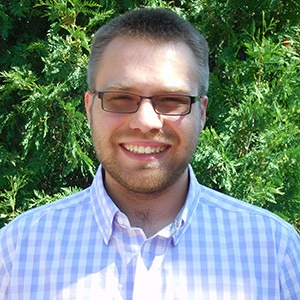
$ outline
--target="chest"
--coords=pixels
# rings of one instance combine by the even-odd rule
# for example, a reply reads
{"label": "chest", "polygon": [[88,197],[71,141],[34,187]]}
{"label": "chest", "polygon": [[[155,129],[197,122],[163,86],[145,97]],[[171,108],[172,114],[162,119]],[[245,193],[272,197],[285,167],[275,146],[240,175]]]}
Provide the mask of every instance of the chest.
{"label": "chest", "polygon": [[39,246],[27,245],[27,250],[20,251],[13,268],[12,274],[14,285],[10,287],[12,294],[24,295],[25,299],[276,299],[279,293],[278,280],[278,272],[275,255],[272,251],[273,245],[266,245],[262,247],[257,247],[257,241],[246,241],[242,238],[231,236],[216,237],[207,234],[204,238],[199,232],[187,232],[176,246],[171,238],[166,238],[159,236],[146,240],[137,234],[121,232],[111,238],[109,243],[105,244],[99,234],[95,232],[93,238],[79,237],[72,241],[65,237],[61,240],[45,241],[41,238]]}

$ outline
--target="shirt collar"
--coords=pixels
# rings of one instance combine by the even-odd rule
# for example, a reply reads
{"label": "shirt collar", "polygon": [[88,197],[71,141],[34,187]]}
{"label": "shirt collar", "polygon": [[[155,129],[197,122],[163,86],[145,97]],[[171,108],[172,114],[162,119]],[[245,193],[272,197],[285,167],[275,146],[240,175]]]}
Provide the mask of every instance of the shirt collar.
{"label": "shirt collar", "polygon": [[[100,231],[102,233],[105,243],[108,244],[113,232],[113,223],[116,215],[123,215],[108,195],[104,186],[103,179],[103,173],[104,171],[101,164],[97,171],[91,186],[91,199],[93,212]],[[197,207],[200,191],[198,182],[191,166],[189,164],[189,187],[186,201],[173,223],[161,230],[158,234],[165,236],[172,236],[174,245],[177,245],[180,239],[189,226],[194,213]]]}
{"label": "shirt collar", "polygon": [[181,238],[189,227],[192,221],[193,216],[198,206],[198,204],[200,197],[201,189],[200,191],[200,186],[197,180],[193,170],[191,166],[189,164],[189,187],[187,197],[184,205],[174,221],[174,226],[177,226],[177,230],[175,232],[173,236],[173,241],[174,245],[177,245]]}
{"label": "shirt collar", "polygon": [[108,244],[113,230],[113,221],[115,216],[119,211],[118,207],[114,203],[109,196],[106,191],[103,180],[104,171],[101,165],[100,165],[97,171],[91,186],[91,199],[94,216],[101,232],[103,236],[105,244]]}

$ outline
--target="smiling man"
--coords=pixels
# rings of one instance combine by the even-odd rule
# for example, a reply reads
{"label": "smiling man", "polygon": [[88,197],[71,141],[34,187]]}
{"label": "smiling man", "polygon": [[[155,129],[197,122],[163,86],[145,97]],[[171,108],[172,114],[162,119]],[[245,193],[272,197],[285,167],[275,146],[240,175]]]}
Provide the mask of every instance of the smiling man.
{"label": "smiling man", "polygon": [[[88,118],[91,126],[95,150],[105,172],[105,187],[117,206],[127,215],[132,226],[141,227],[148,238],[173,221],[184,203],[188,189],[188,164],[197,145],[199,134],[204,124],[207,99],[204,95],[199,97],[199,75],[196,68],[197,60],[190,48],[184,42],[177,40],[166,41],[163,43],[142,38],[128,37],[119,36],[114,38],[107,46],[102,54],[95,77],[95,85],[86,94],[86,105]],[[197,100],[191,111],[191,102]]]}
{"label": "smiling man", "polygon": [[198,183],[189,164],[198,142],[198,138],[205,124],[207,102],[208,76],[208,48],[205,39],[193,26],[170,11],[162,9],[141,9],[124,14],[99,29],[95,36],[88,69],[89,90],[85,93],[85,104],[95,150],[100,165],[91,187],[67,198],[25,213],[0,231],[0,299],[300,299],[300,238],[291,226],[273,214],[207,188]]}

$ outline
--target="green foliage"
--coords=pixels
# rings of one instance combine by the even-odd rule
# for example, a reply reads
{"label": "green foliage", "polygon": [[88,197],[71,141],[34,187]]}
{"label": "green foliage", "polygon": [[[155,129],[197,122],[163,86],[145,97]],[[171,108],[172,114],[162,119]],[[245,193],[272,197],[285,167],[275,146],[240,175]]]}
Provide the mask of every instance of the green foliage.
{"label": "green foliage", "polygon": [[199,179],[206,184],[243,200],[268,209],[280,215],[300,229],[300,189],[299,185],[300,175],[300,161],[299,157],[300,149],[300,95],[299,91],[300,83],[299,73],[300,65],[299,49],[300,27],[291,27],[289,32],[290,42],[288,46],[282,42],[286,33],[276,31],[277,20],[271,19],[267,21],[262,13],[261,27],[257,27],[254,20],[249,28],[245,29],[240,37],[239,47],[235,53],[238,57],[239,49],[243,49],[245,55],[245,59],[233,59],[231,54],[224,50],[218,61],[218,71],[213,73],[210,94],[211,103],[209,110],[212,120],[208,122],[208,128],[203,132],[198,149],[193,161]]}
{"label": "green foliage", "polygon": [[[39,16],[39,22],[46,27],[40,26],[42,31],[47,27],[47,34],[29,37],[29,33],[24,33],[4,56],[9,57],[9,51],[18,53],[17,57],[12,55],[8,61],[3,64],[0,106],[0,130],[1,134],[0,159],[1,176],[0,180],[2,220],[0,225],[7,222],[18,213],[31,207],[28,203],[37,198],[37,191],[47,194],[55,195],[61,192],[62,188],[70,186],[84,187],[89,183],[95,169],[95,165],[89,131],[82,101],[84,92],[86,88],[86,72],[85,67],[88,61],[89,48],[92,32],[110,16],[111,12],[101,13],[101,5],[91,2],[79,1],[70,2],[66,1],[24,2],[22,9],[17,7],[15,2],[8,4],[7,9],[11,15],[18,19],[23,17],[27,24],[33,22],[34,16]],[[12,42],[15,37],[12,31],[12,36],[2,42],[5,48]],[[29,13],[28,8],[34,6],[33,12]],[[37,58],[37,62],[33,61],[32,57]],[[13,17],[10,23],[14,24]],[[21,44],[22,39],[27,41]]]}
{"label": "green foliage", "polygon": [[18,207],[17,202],[17,195],[21,188],[22,189],[26,184],[26,180],[24,176],[18,177],[18,175],[14,175],[16,176],[7,176],[7,180],[9,185],[9,189],[5,190],[4,191],[0,193],[1,200],[0,205],[0,218],[9,221],[13,219],[15,217],[20,213],[23,211]]}
{"label": "green foliage", "polygon": [[198,148],[192,162],[197,176],[202,183],[241,199],[273,211],[293,224],[300,231],[300,128],[300,87],[299,80],[300,58],[300,8],[297,0],[251,1],[246,4],[240,0],[229,1],[171,0],[125,0],[119,1],[97,0],[0,0],[0,63],[1,67],[0,82],[0,227],[25,210],[53,201],[90,185],[96,166],[82,99],[86,88],[86,70],[91,40],[97,28],[114,16],[137,7],[164,7],[171,8],[194,24],[207,37],[210,47],[211,77],[207,126],[201,136]]}

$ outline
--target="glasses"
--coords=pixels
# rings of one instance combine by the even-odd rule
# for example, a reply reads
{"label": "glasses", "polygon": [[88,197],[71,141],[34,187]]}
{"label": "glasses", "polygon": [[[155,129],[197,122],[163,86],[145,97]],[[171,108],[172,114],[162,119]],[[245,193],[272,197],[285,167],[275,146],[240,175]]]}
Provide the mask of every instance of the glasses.
{"label": "glasses", "polygon": [[101,106],[104,111],[115,113],[127,114],[131,114],[137,112],[140,106],[143,99],[150,99],[154,110],[157,114],[161,115],[180,116],[189,114],[191,110],[191,104],[201,99],[201,96],[193,96],[178,94],[166,94],[151,96],[152,97],[138,95],[133,93],[126,92],[112,91],[93,91],[98,97],[101,101]]}

